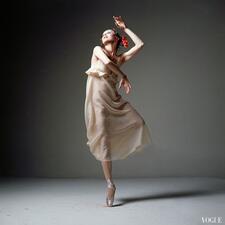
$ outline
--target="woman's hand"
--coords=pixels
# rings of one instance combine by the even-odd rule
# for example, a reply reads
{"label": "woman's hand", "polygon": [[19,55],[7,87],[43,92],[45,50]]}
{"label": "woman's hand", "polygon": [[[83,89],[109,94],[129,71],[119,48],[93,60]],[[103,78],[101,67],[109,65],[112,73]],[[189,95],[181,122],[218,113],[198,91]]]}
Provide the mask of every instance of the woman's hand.
{"label": "woman's hand", "polygon": [[117,27],[119,27],[121,29],[125,29],[126,27],[126,26],[122,18],[120,17],[122,16],[113,16],[113,18]]}
{"label": "woman's hand", "polygon": [[119,88],[121,88],[122,84],[126,92],[126,94],[128,94],[131,88],[131,85],[127,77],[125,77],[121,79],[119,83]]}

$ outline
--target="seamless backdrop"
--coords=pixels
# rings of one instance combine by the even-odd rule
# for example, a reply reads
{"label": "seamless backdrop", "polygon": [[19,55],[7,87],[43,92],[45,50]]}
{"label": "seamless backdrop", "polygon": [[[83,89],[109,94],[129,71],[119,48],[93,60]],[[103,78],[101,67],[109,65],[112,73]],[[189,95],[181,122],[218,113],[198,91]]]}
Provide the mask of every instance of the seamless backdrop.
{"label": "seamless backdrop", "polygon": [[2,113],[6,125],[4,141],[5,145],[1,151],[1,176],[36,177],[103,177],[100,162],[95,160],[86,145],[86,133],[84,119],[84,108],[86,81],[85,70],[89,68],[93,46],[99,44],[101,34],[105,29],[114,27],[112,15],[121,15],[129,28],[134,31],[144,41],[145,45],[141,52],[121,68],[128,76],[132,85],[131,93],[127,96],[123,90],[119,90],[123,97],[130,101],[144,118],[152,133],[153,145],[146,148],[141,154],[113,163],[113,173],[114,177],[175,176],[206,176],[225,177],[225,66],[224,62],[225,54],[225,5],[223,0],[171,1],[140,1],[116,0],[109,4],[105,1],[80,1],[58,0],[38,1],[30,1],[10,2],[6,18],[8,35],[7,66],[8,72],[5,78],[5,93],[7,104]]}

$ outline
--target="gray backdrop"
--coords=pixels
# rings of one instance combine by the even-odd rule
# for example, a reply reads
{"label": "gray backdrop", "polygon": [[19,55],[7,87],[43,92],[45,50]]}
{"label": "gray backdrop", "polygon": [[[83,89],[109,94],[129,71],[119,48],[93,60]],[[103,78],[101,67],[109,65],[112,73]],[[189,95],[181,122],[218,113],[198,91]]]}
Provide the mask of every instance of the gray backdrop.
{"label": "gray backdrop", "polygon": [[127,96],[123,90],[119,90],[123,97],[130,101],[144,118],[152,133],[153,145],[140,154],[126,159],[113,162],[113,177],[176,176],[208,176],[225,177],[225,101],[225,62],[225,4],[223,0],[171,1],[114,1],[110,2],[102,1],[36,1],[11,3],[7,17],[9,34],[8,38],[9,44],[7,59],[8,73],[5,81],[7,106],[3,112],[3,120],[6,125],[4,141],[5,145],[1,152],[1,176],[69,177],[103,177],[101,165],[91,154],[86,143],[86,132],[84,120],[84,108],[86,81],[87,76],[83,72],[89,68],[93,46],[98,45],[103,30],[114,27],[112,15],[121,15],[130,29],[140,36],[145,45],[140,53],[120,68],[128,75],[132,85],[131,93]]}

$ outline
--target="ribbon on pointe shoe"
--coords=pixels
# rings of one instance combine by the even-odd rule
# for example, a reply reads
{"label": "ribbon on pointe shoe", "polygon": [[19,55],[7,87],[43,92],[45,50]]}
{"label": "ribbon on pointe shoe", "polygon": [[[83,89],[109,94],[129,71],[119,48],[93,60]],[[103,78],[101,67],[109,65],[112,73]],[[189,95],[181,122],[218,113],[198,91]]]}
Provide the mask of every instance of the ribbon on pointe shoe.
{"label": "ribbon on pointe shoe", "polygon": [[107,186],[110,187],[115,187],[115,184],[113,182],[110,178],[107,178]]}

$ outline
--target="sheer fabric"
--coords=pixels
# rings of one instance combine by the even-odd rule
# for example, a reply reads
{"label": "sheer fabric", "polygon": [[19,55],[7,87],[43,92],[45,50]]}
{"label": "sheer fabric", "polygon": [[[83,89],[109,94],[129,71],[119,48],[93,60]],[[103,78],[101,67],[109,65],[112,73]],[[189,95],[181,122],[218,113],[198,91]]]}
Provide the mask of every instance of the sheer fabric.
{"label": "sheer fabric", "polygon": [[104,64],[99,59],[98,62],[92,65],[89,69],[85,71],[85,76],[87,74],[85,107],[84,107],[86,131],[88,141],[87,141],[90,151],[97,160],[102,161],[108,161],[125,159],[130,155],[141,151],[148,145],[152,143],[151,134],[149,128],[142,117],[133,106],[118,93],[117,89],[117,85],[119,82],[117,75],[108,70]]}

